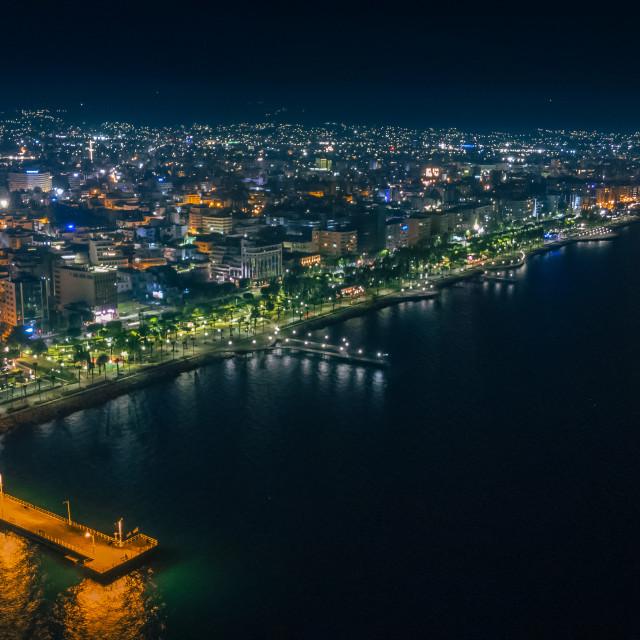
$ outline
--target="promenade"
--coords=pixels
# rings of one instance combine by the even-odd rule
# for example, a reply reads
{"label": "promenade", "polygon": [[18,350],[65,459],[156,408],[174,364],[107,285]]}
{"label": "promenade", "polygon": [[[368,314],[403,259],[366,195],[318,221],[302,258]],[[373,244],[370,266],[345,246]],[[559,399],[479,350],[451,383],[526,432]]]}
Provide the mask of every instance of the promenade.
{"label": "promenade", "polygon": [[[514,269],[523,265],[527,256],[549,251],[575,242],[613,239],[616,234],[611,230],[637,222],[637,217],[593,229],[582,231],[550,241],[522,252],[517,256],[506,256],[466,265],[446,274],[428,274],[428,280],[410,280],[396,288],[383,290],[377,295],[369,295],[336,305],[321,305],[319,310],[308,310],[304,318],[285,318],[277,321],[271,317],[262,328],[262,333],[244,334],[238,326],[234,327],[236,333],[224,338],[220,327],[216,338],[215,329],[207,339],[207,333],[194,334],[192,342],[178,356],[175,349],[152,362],[123,365],[114,372],[112,364],[110,373],[85,379],[84,384],[74,383],[53,387],[33,382],[25,389],[25,395],[14,399],[9,390],[0,393],[0,432],[13,428],[21,424],[35,424],[64,416],[83,409],[102,404],[108,400],[159,380],[212,363],[220,359],[244,355],[249,352],[271,351],[275,339],[284,347],[285,338],[295,339],[297,331],[314,331],[384,307],[405,302],[423,300],[439,295],[441,290],[463,280],[480,276],[489,279],[498,279],[488,272]],[[370,360],[369,364],[383,364],[380,359],[364,354],[351,362]],[[326,357],[330,350],[319,348],[317,354]],[[336,359],[349,360],[335,353]],[[297,349],[287,348],[291,353]]]}
{"label": "promenade", "polygon": [[4,493],[0,497],[0,522],[20,535],[43,544],[54,549],[78,564],[88,576],[100,581],[105,581],[122,574],[140,563],[145,555],[157,546],[157,541],[139,533],[122,541],[75,522],[70,520]]}

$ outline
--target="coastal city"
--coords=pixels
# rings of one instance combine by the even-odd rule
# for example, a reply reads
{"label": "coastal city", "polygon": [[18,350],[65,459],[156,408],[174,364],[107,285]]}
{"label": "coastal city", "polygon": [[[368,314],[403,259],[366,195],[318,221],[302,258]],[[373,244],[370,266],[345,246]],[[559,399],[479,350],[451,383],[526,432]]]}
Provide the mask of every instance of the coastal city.
{"label": "coastal city", "polygon": [[640,639],[640,367],[640,141],[637,28],[628,4],[614,3],[598,14],[574,3],[524,6],[425,2],[405,10],[359,3],[154,3],[138,2],[33,7],[6,2],[2,9],[5,58],[0,93],[0,640],[366,640],[540,638]]}
{"label": "coastal city", "polygon": [[[68,122],[65,113],[41,110],[3,113],[0,120],[0,315],[4,347],[0,391],[0,411],[7,414],[126,378],[157,366],[208,354],[270,348],[301,337],[313,319],[344,315],[381,303],[435,294],[444,284],[468,275],[520,265],[526,253],[565,242],[611,235],[613,226],[633,221],[640,198],[640,135],[538,130],[528,135],[328,124],[312,127],[275,123],[153,128],[112,121],[96,126]],[[347,345],[319,345],[317,349],[361,356]]]}

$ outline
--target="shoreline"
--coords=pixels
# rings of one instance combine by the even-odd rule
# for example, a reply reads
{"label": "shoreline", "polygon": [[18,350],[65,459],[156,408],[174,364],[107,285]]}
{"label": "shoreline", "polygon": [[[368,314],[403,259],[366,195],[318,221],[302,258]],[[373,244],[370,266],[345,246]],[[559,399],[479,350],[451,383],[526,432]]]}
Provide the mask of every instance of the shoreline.
{"label": "shoreline", "polygon": [[[232,350],[220,350],[149,365],[136,373],[128,374],[117,380],[104,380],[38,404],[30,404],[0,416],[0,435],[9,432],[22,425],[33,426],[65,417],[79,411],[100,406],[118,397],[151,385],[168,377],[176,377],[182,373],[194,370],[224,360],[267,350],[264,345],[242,344]],[[481,266],[461,273],[450,275],[434,283],[429,291],[397,292],[333,310],[293,326],[307,330],[314,331],[401,303],[430,299],[440,295],[441,290],[462,281],[482,275],[484,270]],[[522,263],[512,267],[522,266],[528,257],[538,255],[571,244],[588,241],[607,241],[616,238],[613,234],[602,237],[568,238],[532,250],[526,253]],[[625,227],[640,222],[640,217],[611,225],[615,229]],[[291,331],[291,327],[282,327],[280,336],[284,336]]]}

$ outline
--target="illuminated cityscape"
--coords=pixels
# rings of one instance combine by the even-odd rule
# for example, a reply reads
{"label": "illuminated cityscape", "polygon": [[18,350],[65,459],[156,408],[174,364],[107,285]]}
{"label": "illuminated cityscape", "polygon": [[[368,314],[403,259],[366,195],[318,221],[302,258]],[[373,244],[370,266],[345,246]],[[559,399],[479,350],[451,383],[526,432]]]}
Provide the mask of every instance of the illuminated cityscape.
{"label": "illuminated cityscape", "polygon": [[116,3],[75,6],[2,6],[4,64],[0,87],[0,640],[408,639],[585,638],[627,639],[640,637],[640,406],[635,400],[640,382],[640,267],[640,144],[637,31],[630,7],[613,4],[596,13],[585,6],[430,3],[408,7],[352,3],[287,4]]}
{"label": "illuminated cityscape", "polygon": [[[122,314],[153,312],[153,317],[213,304],[233,294],[243,302],[218,306],[219,315],[229,314],[227,325],[241,326],[252,309],[276,324],[294,297],[305,304],[340,299],[342,290],[356,283],[370,289],[402,288],[403,280],[420,280],[434,274],[451,273],[561,237],[565,237],[632,215],[639,198],[640,135],[538,130],[529,135],[475,134],[452,130],[422,130],[330,124],[316,127],[276,124],[150,128],[110,122],[94,127],[66,124],[61,114],[43,111],[18,113],[1,121],[2,163],[5,186],[0,187],[2,250],[2,318],[6,338],[16,326],[37,335],[54,333],[75,338],[86,333],[87,325],[118,320]],[[273,282],[273,291],[260,298],[260,287]]]}
{"label": "illuminated cityscape", "polygon": [[[440,299],[449,288],[461,283],[511,286],[529,257],[544,256],[578,243],[609,242],[636,220],[640,197],[640,135],[538,130],[526,135],[337,124],[310,126],[272,123],[153,128],[112,121],[93,126],[68,123],[65,114],[43,110],[12,113],[0,122],[0,316],[4,349],[0,388],[0,418],[5,429],[63,417],[229,357],[319,358],[336,366],[392,370],[398,365],[380,344],[364,345],[358,336],[338,338],[325,328],[391,305]],[[48,545],[77,564],[91,580],[143,580],[137,566],[157,564],[146,552],[164,544],[116,521],[114,536],[73,520],[67,499],[68,517],[7,494],[8,475],[0,479],[3,521],[18,534]],[[145,610],[130,624],[133,630],[144,627]],[[98,594],[101,587],[80,587],[78,593]],[[19,543],[6,537],[7,555]]]}

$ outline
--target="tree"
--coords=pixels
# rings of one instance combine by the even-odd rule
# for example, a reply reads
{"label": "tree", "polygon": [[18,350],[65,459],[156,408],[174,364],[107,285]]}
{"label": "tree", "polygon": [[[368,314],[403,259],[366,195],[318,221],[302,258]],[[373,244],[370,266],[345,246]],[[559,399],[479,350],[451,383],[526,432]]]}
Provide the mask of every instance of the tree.
{"label": "tree", "polygon": [[97,360],[97,364],[99,369],[99,375],[101,374],[101,370],[103,366],[105,370],[105,380],[106,378],[107,371],[106,366],[109,361],[109,356],[106,355],[108,354],[103,353],[98,356]]}
{"label": "tree", "polygon": [[38,376],[38,369],[39,365],[38,362],[33,362],[31,366],[34,372],[38,388],[39,398],[41,401],[41,380]]}
{"label": "tree", "polygon": [[116,337],[122,330],[122,326],[123,326],[121,321],[111,321],[106,324],[106,332],[109,337]]}
{"label": "tree", "polygon": [[22,352],[30,342],[30,337],[25,331],[25,326],[16,326],[12,328],[12,329],[8,336],[7,335],[6,341],[10,347],[17,348],[19,351],[20,356]]}
{"label": "tree", "polygon": [[256,333],[257,327],[257,321],[261,316],[261,314],[259,308],[257,304],[254,304],[251,311],[250,317],[254,322],[254,334]]}
{"label": "tree", "polygon": [[47,352],[48,348],[46,342],[43,338],[38,338],[32,342],[31,346],[32,350],[35,355],[39,356]]}
{"label": "tree", "polygon": [[94,323],[87,326],[87,331],[92,334],[98,334],[104,330],[103,324],[99,323]]}
{"label": "tree", "polygon": [[135,334],[129,334],[127,338],[128,347],[129,355],[134,357],[135,360],[136,356],[139,362],[140,356],[141,351],[142,343],[140,336]]}

